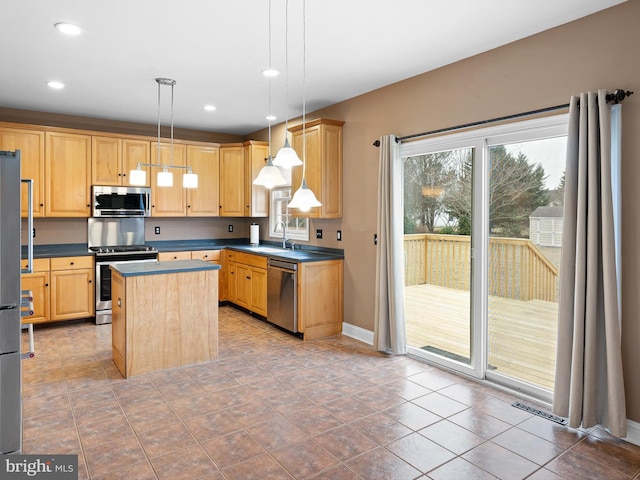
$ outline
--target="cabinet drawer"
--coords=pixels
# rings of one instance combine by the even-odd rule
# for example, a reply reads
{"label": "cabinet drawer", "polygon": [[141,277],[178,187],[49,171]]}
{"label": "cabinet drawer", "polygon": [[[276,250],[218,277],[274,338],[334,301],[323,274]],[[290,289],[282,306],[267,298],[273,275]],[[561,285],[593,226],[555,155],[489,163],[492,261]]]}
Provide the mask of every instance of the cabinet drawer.
{"label": "cabinet drawer", "polygon": [[158,255],[158,261],[186,260],[191,260],[191,251],[176,251],[174,252],[160,252]]}
{"label": "cabinet drawer", "polygon": [[[33,272],[47,272],[50,270],[50,266],[49,258],[38,258],[33,260]],[[28,259],[21,259],[21,269],[25,271],[28,267]]]}
{"label": "cabinet drawer", "polygon": [[191,251],[191,259],[197,259],[205,261],[219,261],[221,257],[220,250],[204,250],[200,251]]}
{"label": "cabinet drawer", "polygon": [[252,266],[265,269],[267,268],[267,256],[256,255],[242,252],[229,251],[228,259],[232,261],[246,265]]}
{"label": "cabinet drawer", "polygon": [[58,257],[50,259],[50,267],[51,271],[62,270],[89,269],[93,268],[93,256],[76,256],[74,257]]}

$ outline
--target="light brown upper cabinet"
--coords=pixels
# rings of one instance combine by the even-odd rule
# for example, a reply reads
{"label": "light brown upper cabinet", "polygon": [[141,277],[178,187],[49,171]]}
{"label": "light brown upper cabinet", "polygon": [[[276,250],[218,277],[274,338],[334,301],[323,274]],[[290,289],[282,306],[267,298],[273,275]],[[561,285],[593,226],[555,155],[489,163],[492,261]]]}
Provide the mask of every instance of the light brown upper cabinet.
{"label": "light brown upper cabinet", "polygon": [[46,142],[45,155],[45,217],[88,217],[90,213],[91,157],[91,136],[71,133],[51,132],[46,132],[45,137]]}
{"label": "light brown upper cabinet", "polygon": [[[0,150],[10,151],[21,150],[21,179],[33,179],[33,211],[34,217],[44,217],[44,178],[45,136],[44,131],[28,130],[0,127]],[[22,185],[21,209],[21,213],[24,218],[27,214],[28,206],[28,189],[26,185]]]}
{"label": "light brown upper cabinet", "polygon": [[269,214],[269,190],[263,186],[253,185],[253,181],[258,175],[262,167],[266,165],[266,161],[268,154],[268,142],[256,141],[249,141],[244,142],[245,148],[245,185],[244,189],[245,203],[244,217],[267,217]]}
{"label": "light brown upper cabinet", "polygon": [[[92,185],[130,186],[128,179],[130,170],[135,169],[138,163],[150,163],[150,142],[146,140],[141,140],[125,138],[92,136]],[[147,181],[145,186],[150,186],[150,174],[149,167],[140,167],[147,172]]]}
{"label": "light brown upper cabinet", "polygon": [[[170,168],[167,170],[173,174],[173,187],[159,187],[157,184],[157,173],[163,169],[160,167],[154,167],[151,171],[151,201],[152,207],[151,216],[177,217],[186,215],[186,192],[182,185],[182,175],[186,171],[183,169],[176,169]],[[159,160],[157,148],[151,148],[151,163],[155,164],[185,166],[186,164],[186,146],[179,144],[173,144],[173,153],[170,143],[160,143],[160,156]]]}
{"label": "light brown upper cabinet", "polygon": [[244,145],[240,143],[220,145],[220,169],[219,173],[220,185],[219,183],[220,191],[219,215],[222,217],[243,217],[245,214],[245,174]]}
{"label": "light brown upper cabinet", "polygon": [[[288,129],[292,134],[292,145],[299,157],[306,161],[306,183],[323,205],[312,209],[308,212],[301,212],[296,209],[291,210],[292,215],[299,217],[318,218],[342,218],[342,131],[343,121],[330,120],[322,118],[306,123],[303,134],[303,124]],[[303,167],[302,166],[293,168],[292,175],[292,193],[295,193],[301,184]],[[306,138],[306,159],[303,159],[303,147]]]}
{"label": "light brown upper cabinet", "polygon": [[220,151],[219,147],[207,146],[187,145],[187,165],[191,167],[193,172],[198,175],[198,188],[192,189],[186,189],[187,207],[187,216],[197,216],[210,217],[219,215],[219,173]]}

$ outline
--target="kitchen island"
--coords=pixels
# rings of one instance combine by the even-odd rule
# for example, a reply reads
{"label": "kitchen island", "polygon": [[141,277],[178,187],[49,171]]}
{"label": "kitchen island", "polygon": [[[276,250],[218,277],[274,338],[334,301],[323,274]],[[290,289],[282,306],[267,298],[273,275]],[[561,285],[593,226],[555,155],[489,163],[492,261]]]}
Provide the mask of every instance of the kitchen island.
{"label": "kitchen island", "polygon": [[143,263],[127,262],[112,265],[112,351],[114,363],[125,378],[209,361],[218,358],[218,272],[220,266],[199,260],[181,260],[166,262],[147,262]]}

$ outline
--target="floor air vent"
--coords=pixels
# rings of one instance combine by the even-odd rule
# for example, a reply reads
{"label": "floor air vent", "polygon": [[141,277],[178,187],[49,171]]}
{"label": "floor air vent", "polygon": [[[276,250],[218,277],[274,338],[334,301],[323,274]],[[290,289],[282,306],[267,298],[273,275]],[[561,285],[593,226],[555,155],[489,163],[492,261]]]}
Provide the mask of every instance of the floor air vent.
{"label": "floor air vent", "polygon": [[551,421],[563,425],[567,425],[567,420],[561,417],[543,411],[521,403],[519,402],[513,402],[512,406],[528,412],[532,414],[536,415]]}

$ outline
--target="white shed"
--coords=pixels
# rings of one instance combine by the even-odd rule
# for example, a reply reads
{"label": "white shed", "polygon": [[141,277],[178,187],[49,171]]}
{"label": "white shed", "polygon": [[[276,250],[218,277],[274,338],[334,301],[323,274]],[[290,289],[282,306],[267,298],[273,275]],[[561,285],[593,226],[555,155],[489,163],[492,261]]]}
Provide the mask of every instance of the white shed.
{"label": "white shed", "polygon": [[543,246],[560,247],[562,239],[563,219],[563,206],[546,206],[539,207],[529,216],[529,233],[530,239],[535,245]]}

